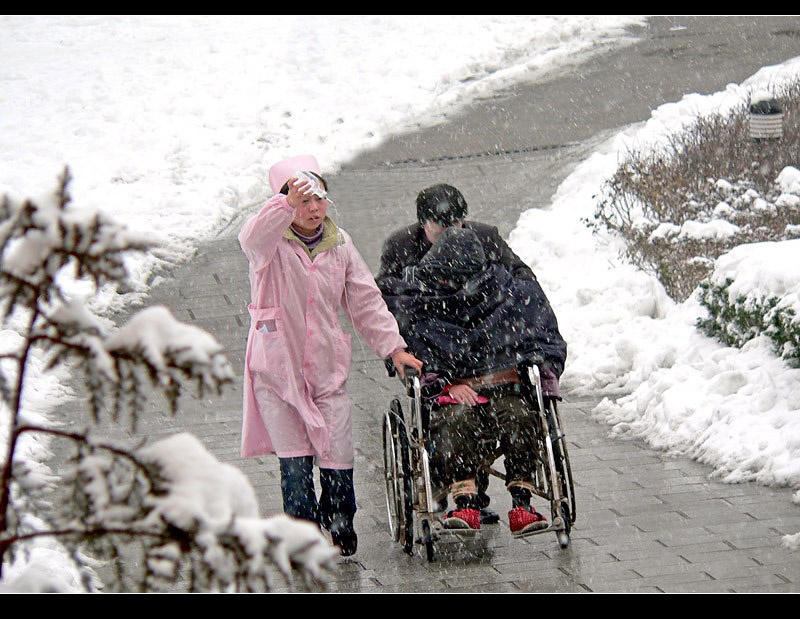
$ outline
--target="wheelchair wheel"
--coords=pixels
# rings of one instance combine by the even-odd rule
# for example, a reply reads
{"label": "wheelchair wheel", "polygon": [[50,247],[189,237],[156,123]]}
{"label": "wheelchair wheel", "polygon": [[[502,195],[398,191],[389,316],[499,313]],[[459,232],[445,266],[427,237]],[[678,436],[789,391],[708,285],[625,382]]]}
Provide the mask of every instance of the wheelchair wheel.
{"label": "wheelchair wheel", "polygon": [[560,517],[564,524],[564,529],[557,532],[558,541],[562,548],[566,548],[569,542],[569,536],[576,517],[575,497],[570,464],[567,449],[567,444],[561,429],[560,420],[555,402],[551,399],[546,406],[546,415],[553,452],[554,462],[557,479],[552,482],[558,484],[559,492],[561,498],[559,503],[553,505],[552,514],[553,518]]}
{"label": "wheelchair wheel", "polygon": [[426,519],[422,523],[421,536],[426,548],[426,557],[428,562],[433,562],[435,558],[435,551],[432,532],[431,531],[430,524]]}
{"label": "wheelchair wheel", "polygon": [[385,413],[383,426],[384,467],[387,509],[389,520],[390,532],[394,541],[400,541],[405,552],[409,554],[413,553],[413,517],[412,484],[408,438],[403,420],[403,414],[399,399],[391,401],[390,410]]}
{"label": "wheelchair wheel", "polygon": [[569,538],[571,529],[570,516],[569,510],[565,504],[561,504],[559,509],[564,525],[564,529],[556,532],[559,545],[562,549],[567,548],[569,544]]}

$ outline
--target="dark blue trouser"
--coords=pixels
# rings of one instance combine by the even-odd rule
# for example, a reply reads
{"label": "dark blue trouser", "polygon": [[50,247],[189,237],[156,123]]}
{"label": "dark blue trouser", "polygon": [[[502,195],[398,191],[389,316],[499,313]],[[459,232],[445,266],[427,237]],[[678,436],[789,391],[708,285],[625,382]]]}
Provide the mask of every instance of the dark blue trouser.
{"label": "dark blue trouser", "polygon": [[291,516],[313,522],[329,530],[335,522],[336,528],[343,527],[352,528],[354,515],[357,509],[355,498],[352,469],[320,469],[321,495],[318,502],[314,486],[313,469],[313,456],[280,458],[281,484],[284,512]]}

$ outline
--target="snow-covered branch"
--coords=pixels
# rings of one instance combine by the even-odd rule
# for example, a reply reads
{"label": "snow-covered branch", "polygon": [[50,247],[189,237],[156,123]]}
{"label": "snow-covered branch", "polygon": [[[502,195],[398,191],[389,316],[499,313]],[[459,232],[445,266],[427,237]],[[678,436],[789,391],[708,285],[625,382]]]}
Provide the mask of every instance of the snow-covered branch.
{"label": "snow-covered branch", "polygon": [[[337,554],[316,527],[282,517],[266,520],[259,518],[255,493],[245,476],[233,466],[220,463],[191,435],[181,434],[144,446],[126,447],[94,439],[92,430],[74,433],[37,421],[25,409],[29,391],[44,373],[61,367],[82,373],[94,420],[110,408],[113,420],[125,412],[134,424],[152,391],[163,394],[174,415],[180,394],[193,382],[198,394],[219,390],[233,378],[233,371],[215,338],[199,328],[179,322],[165,307],[150,307],[138,312],[116,329],[89,309],[87,301],[102,285],[124,289],[127,281],[123,258],[126,253],[146,251],[150,244],[97,212],[74,209],[68,192],[69,174],[66,170],[55,193],[42,201],[3,199],[0,209],[0,317],[5,328],[0,363],[0,415],[2,474],[0,478],[0,575],[45,537],[58,541],[86,589],[92,589],[94,580],[86,575],[97,570],[112,589],[124,590],[269,590],[276,575],[290,581],[297,570],[305,587],[316,585]],[[55,475],[27,456],[20,446],[46,438],[64,446],[72,460]]]}

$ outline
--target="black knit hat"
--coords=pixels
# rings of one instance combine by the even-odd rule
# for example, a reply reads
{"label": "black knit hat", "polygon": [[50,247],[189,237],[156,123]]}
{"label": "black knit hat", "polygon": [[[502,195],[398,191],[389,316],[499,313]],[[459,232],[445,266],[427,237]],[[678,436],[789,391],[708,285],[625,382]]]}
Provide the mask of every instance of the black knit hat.
{"label": "black knit hat", "polygon": [[445,226],[449,226],[456,222],[465,218],[467,214],[467,203],[459,190],[447,184],[438,184],[422,190],[418,195],[416,201],[418,222],[423,223],[430,220]]}

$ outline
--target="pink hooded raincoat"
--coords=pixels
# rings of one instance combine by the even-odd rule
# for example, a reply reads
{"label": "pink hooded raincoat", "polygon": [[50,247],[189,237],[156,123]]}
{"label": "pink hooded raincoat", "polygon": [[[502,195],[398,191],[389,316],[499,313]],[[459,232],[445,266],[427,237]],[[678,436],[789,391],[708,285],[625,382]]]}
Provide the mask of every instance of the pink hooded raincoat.
{"label": "pink hooded raincoat", "polygon": [[343,309],[358,332],[381,359],[406,346],[395,320],[388,310],[366,264],[345,232],[326,218],[323,239],[312,255],[289,229],[295,213],[283,194],[277,194],[255,215],[247,221],[239,235],[239,241],[249,261],[252,302],[249,308],[251,319],[245,362],[242,457],[274,453],[281,457],[316,455],[318,466],[326,468],[353,468],[353,454],[349,398],[344,387],[350,370],[351,350],[350,336],[342,331],[338,316],[339,307]]}

